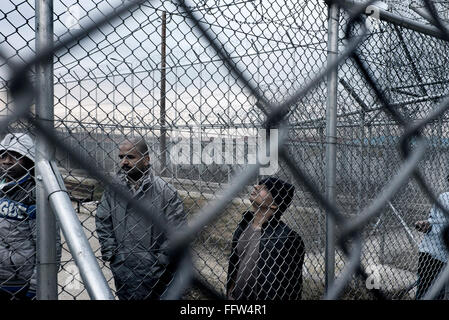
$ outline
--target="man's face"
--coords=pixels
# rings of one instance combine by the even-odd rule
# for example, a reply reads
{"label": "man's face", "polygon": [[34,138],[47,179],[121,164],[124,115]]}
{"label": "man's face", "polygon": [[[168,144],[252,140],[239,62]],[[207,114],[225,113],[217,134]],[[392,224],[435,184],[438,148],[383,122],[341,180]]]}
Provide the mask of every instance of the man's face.
{"label": "man's face", "polygon": [[253,205],[253,206],[257,206],[259,208],[269,208],[276,205],[275,204],[273,198],[271,194],[265,185],[255,185],[253,190],[250,195],[249,199]]}
{"label": "man's face", "polygon": [[144,174],[148,168],[149,162],[149,155],[144,156],[135,146],[135,145],[129,142],[125,142],[120,145],[119,150],[120,166],[127,176],[136,181],[138,179]]}
{"label": "man's face", "polygon": [[27,170],[25,166],[25,161],[26,163],[25,157],[18,153],[13,151],[7,151],[5,150],[0,152],[0,168],[1,172],[6,174],[6,179],[9,181],[17,179],[21,177],[26,174]]}

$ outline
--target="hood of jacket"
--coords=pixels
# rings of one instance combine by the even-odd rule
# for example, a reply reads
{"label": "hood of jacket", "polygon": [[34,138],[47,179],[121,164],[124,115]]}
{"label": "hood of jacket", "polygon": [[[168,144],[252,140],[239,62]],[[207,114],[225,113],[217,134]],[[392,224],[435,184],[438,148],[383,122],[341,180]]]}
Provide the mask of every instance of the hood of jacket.
{"label": "hood of jacket", "polygon": [[35,148],[34,143],[31,137],[24,133],[8,133],[3,139],[0,143],[0,151],[13,151],[25,156],[34,162],[35,162]]}

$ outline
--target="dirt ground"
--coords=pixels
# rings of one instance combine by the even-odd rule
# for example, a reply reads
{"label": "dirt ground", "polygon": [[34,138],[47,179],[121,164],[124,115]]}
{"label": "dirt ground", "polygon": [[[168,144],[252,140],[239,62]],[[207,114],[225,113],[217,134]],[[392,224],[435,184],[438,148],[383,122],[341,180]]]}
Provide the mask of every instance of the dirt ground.
{"label": "dirt ground", "polygon": [[[68,248],[62,233],[61,232],[62,237],[61,238],[63,246],[61,261],[61,267],[58,276],[59,300],[89,300],[90,298],[87,291],[84,286],[77,267]],[[85,234],[88,240],[106,279],[113,292],[115,291],[115,288],[111,272],[109,268],[108,264],[103,263],[101,259],[100,248],[95,231],[95,223],[94,216],[90,214],[82,213],[78,215],[81,223],[83,224]]]}

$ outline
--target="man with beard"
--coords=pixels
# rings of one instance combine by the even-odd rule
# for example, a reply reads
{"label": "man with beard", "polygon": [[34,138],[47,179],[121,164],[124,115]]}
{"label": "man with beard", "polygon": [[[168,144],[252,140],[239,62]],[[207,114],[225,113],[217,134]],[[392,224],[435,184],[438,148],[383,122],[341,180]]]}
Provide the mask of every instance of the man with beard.
{"label": "man with beard", "polygon": [[[109,261],[114,278],[117,296],[121,300],[136,300],[159,299],[168,287],[174,276],[174,267],[169,261],[166,250],[167,239],[165,235],[146,219],[140,212],[136,212],[133,207],[110,190],[106,190],[97,209],[96,218],[97,232],[101,246],[102,257],[104,261]],[[144,199],[152,205],[151,211],[157,214],[174,230],[185,225],[186,220],[182,202],[175,188],[161,178],[153,175],[150,171],[150,159],[147,146],[144,140],[140,138],[134,138],[123,141],[119,147],[119,154],[121,171],[119,177],[123,187],[132,193],[134,200]]]}
{"label": "man with beard", "polygon": [[0,169],[1,173],[0,192],[0,300],[21,300],[32,299],[36,293],[36,216],[35,183],[33,175],[35,149],[33,141],[28,135],[20,133],[7,134],[0,144]]}

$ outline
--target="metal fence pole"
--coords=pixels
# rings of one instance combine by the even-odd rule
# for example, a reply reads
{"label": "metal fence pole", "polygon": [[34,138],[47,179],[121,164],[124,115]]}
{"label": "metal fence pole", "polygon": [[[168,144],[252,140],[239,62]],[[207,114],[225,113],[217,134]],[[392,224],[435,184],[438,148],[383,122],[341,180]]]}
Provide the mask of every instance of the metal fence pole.
{"label": "metal fence pole", "polygon": [[[55,300],[58,298],[57,291],[57,275],[56,252],[56,222],[55,217],[50,208],[45,190],[40,178],[40,173],[38,168],[36,168],[36,175],[37,179],[36,188],[37,224],[37,299],[42,300]],[[51,128],[54,126],[53,121],[54,116],[53,103],[54,99],[53,74],[53,59],[52,57],[36,66],[36,77],[37,91],[38,95],[36,101],[36,115],[44,126]],[[53,45],[53,0],[36,0],[36,49],[37,53],[41,52],[45,47]],[[42,160],[53,161],[55,154],[55,148],[50,145],[42,138],[38,136],[36,142],[36,163]]]}
{"label": "metal fence pole", "polygon": [[9,90],[6,90],[6,106],[5,117],[9,116],[9,115],[11,112],[11,103]]}
{"label": "metal fence pole", "polygon": [[[325,140],[326,138],[324,124],[316,129],[319,131],[320,140],[321,142],[318,148],[319,148],[320,152],[320,159],[321,163],[325,163],[326,160],[325,155],[325,147],[326,149]],[[319,242],[320,248],[323,248],[326,244],[326,239],[321,226],[325,225],[325,218],[322,214],[319,217],[319,226],[317,226],[317,229],[319,233]],[[326,187],[325,175],[324,178],[320,179],[320,190],[324,190],[326,189],[325,185]],[[305,154],[303,149],[301,149],[301,159],[305,159]],[[322,191],[323,193],[326,191]]]}
{"label": "metal fence pole", "polygon": [[161,177],[165,174],[167,164],[166,163],[167,159],[166,152],[166,23],[167,25],[166,17],[166,13],[164,10],[162,13],[162,19],[161,52],[161,75],[160,110],[160,124],[161,128],[160,133],[160,143],[161,165]]}
{"label": "metal fence pole", "polygon": [[63,181],[62,177],[58,171],[55,164],[44,161],[39,161],[36,165],[42,175],[45,188],[47,192],[51,206],[54,211],[58,216],[62,230],[67,241],[68,246],[77,265],[84,283],[91,299],[96,300],[114,300],[114,297],[93,253],[82,226],[74,210]]}
{"label": "metal fence pole", "polygon": [[[419,22],[414,19],[407,18],[390,12],[381,8],[377,8],[377,12],[380,20],[388,22],[394,25],[403,27],[417,32],[429,36],[434,37],[438,39],[445,39],[444,34],[437,27],[426,24]],[[363,4],[357,1],[351,0],[347,0],[342,3],[347,6],[353,10],[358,10],[359,6],[363,6]]]}
{"label": "metal fence pole", "polygon": [[[337,102],[337,67],[328,75],[327,82],[327,98],[326,121],[326,167],[325,188],[327,198],[331,203],[335,203],[336,175],[336,136],[337,132],[336,128]],[[330,213],[326,211],[326,239],[325,262],[325,290],[328,291],[334,280],[335,270],[335,223]],[[338,5],[332,4],[328,10],[328,52],[327,61],[328,65],[333,63],[336,59],[338,48],[338,36],[339,18],[340,10]]]}
{"label": "metal fence pole", "polygon": [[359,197],[357,209],[359,211],[363,208],[364,200],[364,194],[366,190],[363,189],[365,173],[364,167],[365,161],[364,151],[365,137],[366,139],[365,130],[365,112],[362,108],[360,116],[360,134],[361,132],[360,141],[360,173],[361,179],[359,179],[358,184],[358,189]]}

